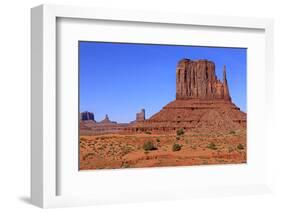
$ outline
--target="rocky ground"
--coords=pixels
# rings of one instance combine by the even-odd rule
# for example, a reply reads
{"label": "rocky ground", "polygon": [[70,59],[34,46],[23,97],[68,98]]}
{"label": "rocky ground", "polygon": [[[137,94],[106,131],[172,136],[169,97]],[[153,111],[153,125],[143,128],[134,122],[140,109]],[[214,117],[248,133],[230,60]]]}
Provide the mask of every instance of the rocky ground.
{"label": "rocky ground", "polygon": [[238,130],[225,133],[214,133],[190,132],[188,133],[180,132],[172,134],[153,134],[150,132],[130,135],[126,134],[109,134],[94,136],[80,136],[80,170],[101,169],[135,168],[152,167],[175,166],[205,165],[212,164],[231,164],[246,163],[247,156],[246,155],[246,130]]}

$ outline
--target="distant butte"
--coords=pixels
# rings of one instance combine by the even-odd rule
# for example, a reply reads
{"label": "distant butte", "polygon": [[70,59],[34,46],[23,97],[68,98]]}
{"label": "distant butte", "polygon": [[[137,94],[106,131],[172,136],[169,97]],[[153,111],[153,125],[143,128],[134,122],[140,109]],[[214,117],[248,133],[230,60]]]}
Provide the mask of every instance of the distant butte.
{"label": "distant butte", "polygon": [[115,124],[118,122],[112,121],[110,121],[110,120],[107,114],[106,114],[104,119],[98,123],[103,124]]}

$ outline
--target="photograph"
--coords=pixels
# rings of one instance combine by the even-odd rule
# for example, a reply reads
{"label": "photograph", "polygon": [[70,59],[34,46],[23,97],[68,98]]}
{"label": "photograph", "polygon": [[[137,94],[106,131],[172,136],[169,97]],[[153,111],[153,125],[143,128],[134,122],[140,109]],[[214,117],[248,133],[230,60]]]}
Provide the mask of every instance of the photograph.
{"label": "photograph", "polygon": [[184,45],[156,44],[122,43],[112,42],[78,41],[79,97],[79,125],[79,140],[79,170],[90,170],[159,167],[191,166],[227,164],[247,164],[247,48],[227,47],[194,46]]}

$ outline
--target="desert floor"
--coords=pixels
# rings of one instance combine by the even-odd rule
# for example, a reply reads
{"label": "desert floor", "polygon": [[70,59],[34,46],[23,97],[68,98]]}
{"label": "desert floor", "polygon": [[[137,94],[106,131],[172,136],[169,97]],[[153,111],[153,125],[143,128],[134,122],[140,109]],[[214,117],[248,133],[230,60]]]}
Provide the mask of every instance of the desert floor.
{"label": "desert floor", "polygon": [[205,165],[214,164],[231,164],[246,163],[246,130],[234,131],[226,133],[184,133],[183,135],[171,134],[154,134],[148,133],[128,135],[129,134],[113,134],[90,136],[80,136],[80,170],[101,169],[134,168],[152,167],[175,166]]}

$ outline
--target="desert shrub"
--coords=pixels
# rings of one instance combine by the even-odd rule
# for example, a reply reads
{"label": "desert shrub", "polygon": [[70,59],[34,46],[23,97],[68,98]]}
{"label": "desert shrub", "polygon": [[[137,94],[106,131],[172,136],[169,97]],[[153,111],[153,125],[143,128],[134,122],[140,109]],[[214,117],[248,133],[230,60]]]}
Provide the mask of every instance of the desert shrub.
{"label": "desert shrub", "polygon": [[129,168],[130,166],[127,162],[123,162],[121,167],[124,168]]}
{"label": "desert shrub", "polygon": [[151,134],[151,132],[147,131],[146,130],[145,134]]}
{"label": "desert shrub", "polygon": [[143,149],[146,151],[156,150],[156,148],[152,142],[150,141],[148,141],[143,144]]}
{"label": "desert shrub", "polygon": [[216,150],[217,149],[216,144],[214,144],[213,142],[211,143],[206,147],[213,150]]}
{"label": "desert shrub", "polygon": [[178,136],[177,135],[176,140],[180,140],[180,137]]}
{"label": "desert shrub", "polygon": [[85,141],[88,140],[84,137],[80,137],[80,141]]}
{"label": "desert shrub", "polygon": [[158,142],[160,142],[160,139],[158,138],[155,140]]}
{"label": "desert shrub", "polygon": [[197,149],[197,145],[192,145],[191,148],[195,150]]}
{"label": "desert shrub", "polygon": [[236,132],[232,130],[228,133],[231,134],[235,134]]}
{"label": "desert shrub", "polygon": [[244,149],[244,147],[241,143],[237,145],[237,149],[242,150]]}
{"label": "desert shrub", "polygon": [[207,165],[208,163],[208,161],[207,160],[203,160],[202,163],[203,165]]}
{"label": "desert shrub", "polygon": [[174,143],[172,147],[172,151],[176,152],[174,151],[180,151],[182,146],[182,145],[175,143]]}
{"label": "desert shrub", "polygon": [[93,153],[87,153],[87,154],[83,156],[83,160],[85,160],[90,157],[95,156],[95,154]]}
{"label": "desert shrub", "polygon": [[128,147],[122,147],[122,153],[125,155],[131,152],[132,150],[132,148]]}
{"label": "desert shrub", "polygon": [[230,153],[234,151],[235,150],[231,147],[228,147],[228,152]]}
{"label": "desert shrub", "polygon": [[178,129],[176,133],[177,133],[178,136],[184,135],[185,131],[184,133],[184,129],[180,128],[181,129]]}

